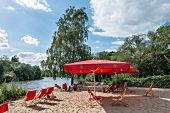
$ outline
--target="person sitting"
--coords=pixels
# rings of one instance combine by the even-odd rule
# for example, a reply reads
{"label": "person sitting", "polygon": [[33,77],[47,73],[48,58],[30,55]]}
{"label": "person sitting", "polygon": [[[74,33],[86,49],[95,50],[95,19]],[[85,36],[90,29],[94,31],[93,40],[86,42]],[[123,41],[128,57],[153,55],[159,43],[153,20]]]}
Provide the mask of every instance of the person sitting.
{"label": "person sitting", "polygon": [[83,82],[80,81],[77,85],[79,90],[81,90],[82,89],[84,85]]}
{"label": "person sitting", "polygon": [[108,83],[105,81],[104,80],[103,87],[103,92],[105,92],[109,87]]}
{"label": "person sitting", "polygon": [[76,85],[78,84],[73,84],[72,89],[73,91],[77,91],[78,86]]}

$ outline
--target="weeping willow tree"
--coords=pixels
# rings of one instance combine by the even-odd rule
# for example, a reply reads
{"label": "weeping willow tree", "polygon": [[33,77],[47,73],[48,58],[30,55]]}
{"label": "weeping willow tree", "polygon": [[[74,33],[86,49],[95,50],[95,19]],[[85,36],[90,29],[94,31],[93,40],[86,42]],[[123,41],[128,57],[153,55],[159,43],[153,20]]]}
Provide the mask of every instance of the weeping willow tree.
{"label": "weeping willow tree", "polygon": [[87,26],[88,17],[86,13],[85,12],[85,8],[75,9],[75,7],[71,7],[69,8],[68,8],[63,16],[59,20],[56,24],[58,27],[58,31],[54,32],[53,39],[53,40],[50,47],[46,52],[47,56],[47,59],[41,62],[42,69],[47,70],[48,70],[47,73],[55,79],[57,77],[55,76],[66,77],[66,73],[65,75],[63,68],[63,65],[67,63],[70,63],[78,61],[90,59],[91,57],[91,49],[88,45],[84,44],[88,39],[88,24]]}

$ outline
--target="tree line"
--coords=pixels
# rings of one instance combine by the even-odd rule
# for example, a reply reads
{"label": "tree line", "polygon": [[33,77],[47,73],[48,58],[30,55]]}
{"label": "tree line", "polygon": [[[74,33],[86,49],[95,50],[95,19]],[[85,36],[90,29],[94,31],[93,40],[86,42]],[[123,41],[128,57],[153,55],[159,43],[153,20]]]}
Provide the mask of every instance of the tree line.
{"label": "tree line", "polygon": [[41,79],[41,68],[40,70],[39,66],[32,66],[29,64],[27,64],[19,62],[19,58],[15,55],[15,56],[10,59],[12,60],[6,59],[1,59],[0,62],[0,83],[5,82],[3,81],[9,82],[13,80],[18,81],[23,81],[30,80]]}
{"label": "tree line", "polygon": [[162,26],[155,31],[157,32],[150,31],[146,34],[142,34],[130,36],[125,38],[124,43],[118,48],[117,52],[100,52],[96,54],[96,58],[101,59],[106,59],[110,60],[123,61],[130,62],[132,66],[133,67],[137,68],[139,71],[138,77],[145,77],[155,75],[169,75],[170,73],[170,66],[164,57],[165,54],[168,57],[170,57],[170,48],[167,47],[170,46],[170,25],[166,25],[168,26]]}

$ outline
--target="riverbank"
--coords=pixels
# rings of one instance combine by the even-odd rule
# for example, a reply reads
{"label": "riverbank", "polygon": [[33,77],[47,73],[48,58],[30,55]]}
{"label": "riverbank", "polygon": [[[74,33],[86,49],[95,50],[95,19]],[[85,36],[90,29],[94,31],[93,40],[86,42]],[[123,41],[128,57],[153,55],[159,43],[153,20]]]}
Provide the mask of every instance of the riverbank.
{"label": "riverbank", "polygon": [[[145,88],[129,87],[127,90],[125,96],[122,101],[127,104],[128,104],[128,107],[123,104],[116,104],[112,107],[113,99],[118,96],[119,96],[120,92],[116,90],[113,94],[111,93],[105,93],[101,92],[101,88],[97,86],[96,91],[96,95],[102,97],[101,104],[94,103],[93,106],[86,106],[86,105],[89,101],[90,96],[87,91],[87,88],[83,88],[85,89],[81,91],[63,92],[59,91],[54,91],[54,95],[58,96],[57,97],[56,99],[49,100],[46,102],[42,102],[36,105],[37,106],[33,105],[27,107],[23,106],[22,103],[23,99],[22,99],[15,101],[11,101],[9,104],[9,113],[16,113],[14,112],[21,113],[114,113],[143,113],[167,113],[170,109],[170,89],[167,89],[153,88],[154,94],[155,92],[156,97],[152,97],[150,93],[147,97],[143,96],[144,94],[144,89],[148,89],[149,88]],[[90,88],[93,89],[93,87]]]}

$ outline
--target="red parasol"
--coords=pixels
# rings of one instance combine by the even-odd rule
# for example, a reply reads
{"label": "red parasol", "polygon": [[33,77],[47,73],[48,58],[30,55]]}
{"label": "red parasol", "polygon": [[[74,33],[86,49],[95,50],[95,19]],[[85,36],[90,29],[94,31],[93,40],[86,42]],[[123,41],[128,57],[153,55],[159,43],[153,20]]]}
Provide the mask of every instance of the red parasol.
{"label": "red parasol", "polygon": [[129,72],[130,68],[130,63],[128,62],[120,62],[116,61],[104,60],[97,60],[91,59],[93,60],[89,60],[83,61],[67,64],[64,65],[64,70],[65,72],[69,72],[73,74],[82,73],[93,73],[94,75],[94,93],[95,91],[95,74],[109,74],[125,72]]}

